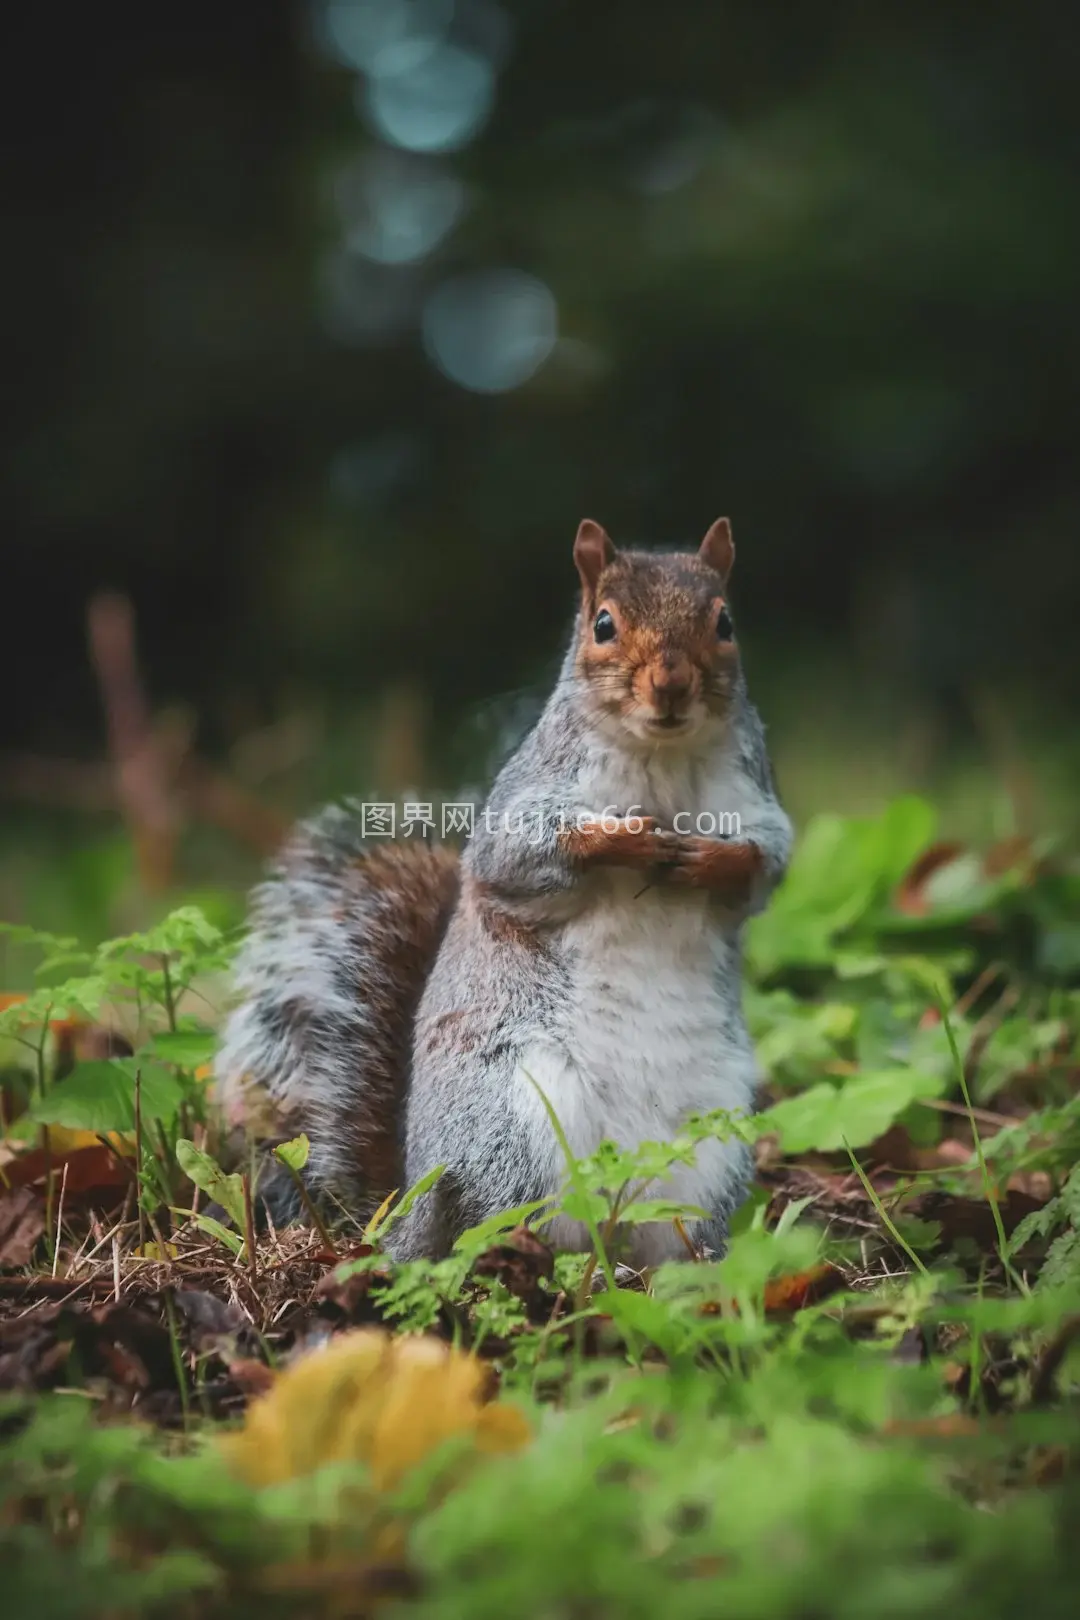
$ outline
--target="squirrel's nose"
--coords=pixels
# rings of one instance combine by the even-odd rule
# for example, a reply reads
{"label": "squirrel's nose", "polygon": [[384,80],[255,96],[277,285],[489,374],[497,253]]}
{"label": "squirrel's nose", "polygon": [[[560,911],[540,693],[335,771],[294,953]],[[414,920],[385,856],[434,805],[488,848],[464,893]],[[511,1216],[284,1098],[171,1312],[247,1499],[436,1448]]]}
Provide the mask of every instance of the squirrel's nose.
{"label": "squirrel's nose", "polygon": [[659,707],[669,712],[683,703],[692,690],[692,673],[687,660],[667,657],[651,667],[650,676],[654,699]]}

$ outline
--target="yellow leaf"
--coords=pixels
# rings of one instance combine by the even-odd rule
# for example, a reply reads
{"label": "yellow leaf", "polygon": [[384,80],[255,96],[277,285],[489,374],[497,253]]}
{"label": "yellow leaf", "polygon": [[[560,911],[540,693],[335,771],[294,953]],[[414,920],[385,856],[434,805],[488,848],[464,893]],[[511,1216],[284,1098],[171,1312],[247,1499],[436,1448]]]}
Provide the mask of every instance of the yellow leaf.
{"label": "yellow leaf", "polygon": [[177,1259],[178,1251],[176,1246],[170,1243],[159,1244],[155,1241],[148,1241],[141,1248],[136,1247],[133,1252],[136,1257],[158,1262]]}
{"label": "yellow leaf", "polygon": [[488,1400],[489,1370],[474,1358],[430,1338],[400,1337],[373,1329],[342,1334],[298,1360],[277,1377],[271,1390],[250,1405],[243,1428],[222,1442],[232,1469],[253,1486],[266,1486],[311,1473],[328,1464],[362,1461],[376,1490],[392,1489],[417,1464],[449,1438],[470,1436],[478,1452],[499,1453],[520,1449],[531,1438],[528,1424],[517,1408]]}
{"label": "yellow leaf", "polygon": [[389,1211],[397,1196],[398,1189],[394,1188],[384,1199],[363,1230],[361,1241],[367,1244],[374,1245],[380,1230]]}
{"label": "yellow leaf", "polygon": [[[102,1137],[91,1131],[73,1129],[55,1125],[49,1125],[43,1128],[47,1137],[50,1152],[58,1158],[62,1158],[84,1147],[100,1146]],[[106,1132],[102,1138],[119,1152],[133,1155],[135,1150],[135,1137],[132,1133]]]}

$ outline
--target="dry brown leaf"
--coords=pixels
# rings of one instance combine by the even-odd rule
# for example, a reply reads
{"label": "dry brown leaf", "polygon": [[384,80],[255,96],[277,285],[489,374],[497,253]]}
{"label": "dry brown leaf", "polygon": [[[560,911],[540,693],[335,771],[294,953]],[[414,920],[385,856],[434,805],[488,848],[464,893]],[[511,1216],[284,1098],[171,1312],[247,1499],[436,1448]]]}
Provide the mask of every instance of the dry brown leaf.
{"label": "dry brown leaf", "polygon": [[805,1271],[772,1279],[765,1286],[764,1305],[767,1314],[784,1314],[796,1311],[823,1298],[844,1285],[844,1276],[833,1266],[827,1263],[812,1267]]}
{"label": "dry brown leaf", "polygon": [[36,1192],[26,1186],[14,1189],[0,1200],[0,1268],[21,1268],[29,1263],[35,1248],[44,1231],[45,1221],[43,1202]]}

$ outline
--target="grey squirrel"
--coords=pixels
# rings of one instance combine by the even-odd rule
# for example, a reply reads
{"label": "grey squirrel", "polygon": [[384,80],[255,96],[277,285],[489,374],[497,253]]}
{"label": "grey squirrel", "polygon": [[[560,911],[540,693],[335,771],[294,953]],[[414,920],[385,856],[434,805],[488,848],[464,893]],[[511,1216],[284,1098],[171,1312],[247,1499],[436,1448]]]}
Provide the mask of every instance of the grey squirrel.
{"label": "grey squirrel", "polygon": [[[729,522],[714,522],[696,554],[619,552],[599,524],[582,521],[573,548],[581,589],[579,612],[557,683],[537,723],[499,773],[461,856],[445,846],[364,839],[356,809],[330,808],[296,831],[253,903],[252,927],[235,969],[241,999],[226,1024],[216,1069],[230,1113],[241,1116],[251,1084],[268,1091],[285,1129],[308,1132],[311,1185],[361,1215],[442,1164],[443,1176],[389,1232],[395,1259],[445,1255],[460,1232],[499,1211],[558,1192],[565,1161],[535,1082],[544,1090],[578,1156],[609,1138],[625,1147],[673,1137],[689,1113],[752,1108],[757,1069],[741,1006],[741,932],[784,873],[792,826],[776,799],[761,721],[749,702],[726,590],[735,554]],[[659,1190],[710,1213],[688,1226],[704,1250],[723,1252],[729,1217],[746,1190],[751,1158],[744,1143],[709,1139]],[[686,1252],[674,1226],[657,1223],[629,1229],[627,1259],[642,1267]],[[585,1231],[558,1217],[546,1231],[556,1245],[582,1247]],[[736,836],[710,836],[713,827],[738,828]]]}

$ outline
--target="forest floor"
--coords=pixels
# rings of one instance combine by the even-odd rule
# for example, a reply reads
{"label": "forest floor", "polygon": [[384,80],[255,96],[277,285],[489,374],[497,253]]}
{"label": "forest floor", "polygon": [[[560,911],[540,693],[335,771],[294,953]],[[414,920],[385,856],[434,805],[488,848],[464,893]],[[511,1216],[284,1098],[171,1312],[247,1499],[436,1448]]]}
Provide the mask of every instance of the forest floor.
{"label": "forest floor", "polygon": [[[0,1151],[0,1563],[7,1613],[41,1616],[274,1614],[517,1617],[906,1616],[1072,1615],[1080,1576],[1080,875],[1053,846],[1016,838],[982,851],[935,843],[931,808],[907,799],[875,819],[820,818],[807,829],[788,880],[750,935],[746,1007],[767,1081],[762,1113],[751,1120],[693,1119],[679,1141],[567,1160],[567,1184],[554,1205],[517,1209],[466,1234],[448,1260],[392,1265],[381,1246],[414,1190],[358,1228],[333,1212],[280,1230],[260,1219],[257,1155],[228,1134],[212,1100],[209,1067],[229,944],[195,907],[181,907],[152,930],[90,949],[25,928],[8,935],[39,962],[35,987],[0,1001],[5,1135]],[[736,1131],[753,1141],[758,1173],[722,1261],[695,1251],[690,1215],[661,1202],[663,1174],[706,1138]],[[643,1276],[619,1264],[619,1241],[629,1222],[672,1222],[686,1257]],[[594,1239],[588,1255],[554,1254],[543,1233],[554,1207],[585,1221]],[[301,1137],[276,1149],[298,1175],[308,1146]]]}

